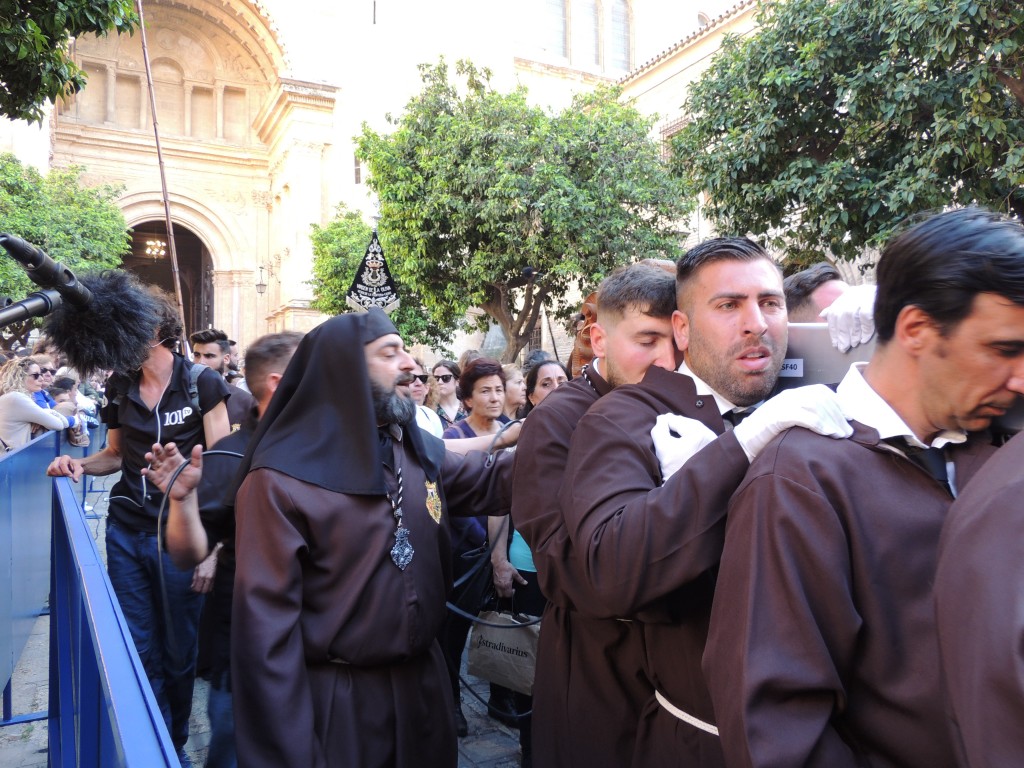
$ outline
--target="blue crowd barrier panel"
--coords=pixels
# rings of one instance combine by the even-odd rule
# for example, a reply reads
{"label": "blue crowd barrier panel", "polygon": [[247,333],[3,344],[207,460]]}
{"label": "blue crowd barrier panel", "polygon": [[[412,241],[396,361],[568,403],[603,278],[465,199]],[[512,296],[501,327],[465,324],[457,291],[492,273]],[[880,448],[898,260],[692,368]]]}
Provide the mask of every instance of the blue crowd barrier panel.
{"label": "blue crowd barrier panel", "polygon": [[73,482],[62,477],[53,482],[53,523],[51,580],[49,742],[50,766],[115,767],[178,768],[176,753],[78,500]]}
{"label": "blue crowd barrier panel", "polygon": [[[86,449],[75,449],[62,442],[65,436],[53,431],[10,453],[0,455],[0,681],[5,687],[3,725],[47,718],[50,767],[106,768],[132,765],[147,768],[179,768],[176,754],[85,517],[82,504],[85,480],[76,485],[66,478],[54,480],[45,476],[46,466],[61,452],[79,456],[101,449],[101,439]],[[48,597],[50,619],[49,712],[11,716],[9,695],[11,677],[37,619],[46,609]]]}
{"label": "blue crowd barrier panel", "polygon": [[45,610],[49,589],[51,480],[45,476],[45,469],[56,453],[60,435],[50,432],[13,451],[0,455],[0,678],[4,691],[3,717],[0,724],[11,724],[39,718],[30,714],[15,717],[11,710],[10,683],[15,668],[38,617]]}

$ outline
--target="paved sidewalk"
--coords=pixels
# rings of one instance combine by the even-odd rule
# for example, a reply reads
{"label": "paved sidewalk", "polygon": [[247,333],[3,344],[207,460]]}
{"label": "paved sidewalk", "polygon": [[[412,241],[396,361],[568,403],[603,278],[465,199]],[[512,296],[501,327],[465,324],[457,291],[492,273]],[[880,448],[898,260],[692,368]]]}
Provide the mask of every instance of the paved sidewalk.
{"label": "paved sidewalk", "polygon": [[[503,725],[487,716],[485,705],[466,692],[463,697],[463,710],[469,726],[469,735],[459,740],[459,768],[517,768],[519,764],[518,732]],[[40,616],[13,675],[12,706],[15,715],[46,711],[48,707],[49,616]],[[47,721],[41,721],[0,728],[0,766],[7,768],[46,768],[48,763],[47,746]],[[205,711],[209,684],[199,679],[196,684],[190,730],[191,734],[186,748],[196,767],[204,764],[210,736],[210,725]],[[101,554],[105,557],[105,519],[96,519],[88,521]],[[474,690],[486,700],[489,684],[463,674]],[[105,513],[106,500],[101,490],[89,498],[99,514]],[[108,488],[114,483],[112,477],[98,478]]]}

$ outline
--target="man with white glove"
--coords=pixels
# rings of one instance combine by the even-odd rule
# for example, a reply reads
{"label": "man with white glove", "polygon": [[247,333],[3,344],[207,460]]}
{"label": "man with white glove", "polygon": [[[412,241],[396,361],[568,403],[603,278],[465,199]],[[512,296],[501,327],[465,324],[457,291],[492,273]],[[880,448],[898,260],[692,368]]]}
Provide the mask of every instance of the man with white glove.
{"label": "man with white glove", "polygon": [[820,317],[828,323],[830,336],[833,347],[844,353],[855,347],[869,342],[875,335],[874,306],[876,290],[876,285],[859,285],[848,288],[820,313]]}
{"label": "man with white glove", "polygon": [[792,427],[803,427],[824,436],[835,438],[847,438],[854,432],[844,415],[835,393],[825,385],[816,384],[783,391],[760,406],[733,429],[736,438],[751,463],[777,435]]}
{"label": "man with white glove", "polygon": [[[829,440],[805,430],[791,429],[764,447],[732,499],[703,666],[729,766],[802,766],[839,768],[869,765],[951,767],[958,765],[947,697],[956,685],[943,685],[941,673],[974,660],[941,658],[933,597],[940,533],[958,489],[977,487],[973,475],[994,449],[986,427],[1024,392],[1024,232],[1018,223],[977,208],[940,213],[895,238],[884,249],[879,263],[876,312],[878,342],[869,362],[854,364],[834,395],[854,431],[848,440]],[[993,718],[963,710],[984,726]],[[986,635],[985,626],[968,626],[967,633]],[[978,677],[967,676],[967,687],[977,689]],[[957,580],[952,589],[963,592],[964,580]]]}
{"label": "man with white glove", "polygon": [[[645,646],[646,674],[655,692],[643,709],[632,751],[633,766],[722,766],[724,758],[715,728],[715,718],[700,668],[714,587],[714,571],[721,554],[728,501],[745,476],[751,457],[786,427],[797,425],[838,435],[846,434],[837,408],[827,418],[805,407],[798,394],[790,394],[747,429],[731,428],[773,391],[787,346],[787,318],[780,272],[766,251],[746,238],[714,238],[688,251],[677,266],[677,310],[673,316],[673,337],[686,356],[676,372],[651,367],[640,384],[621,386],[597,401],[579,422],[570,446],[568,467],[559,498],[574,554],[565,567],[566,575],[586,582],[594,599],[585,609],[612,622],[625,618],[640,628]],[[629,673],[611,658],[579,675],[623,680]],[[834,399],[834,394],[823,388],[814,391],[816,405]],[[594,718],[596,730],[607,718]],[[660,414],[675,415],[658,423]]]}
{"label": "man with white glove", "polygon": [[[828,437],[839,438],[849,437],[854,432],[845,417],[834,392],[826,386],[818,384],[786,390],[767,401],[734,427],[734,435],[750,462],[779,434],[792,427],[803,426]],[[699,421],[675,414],[659,415],[651,434],[664,480],[668,480],[681,466],[700,450],[717,438],[715,433]]]}
{"label": "man with white glove", "polygon": [[662,414],[657,417],[655,424],[651,431],[651,437],[660,466],[663,484],[694,455],[717,438],[717,434],[699,421],[676,414]]}

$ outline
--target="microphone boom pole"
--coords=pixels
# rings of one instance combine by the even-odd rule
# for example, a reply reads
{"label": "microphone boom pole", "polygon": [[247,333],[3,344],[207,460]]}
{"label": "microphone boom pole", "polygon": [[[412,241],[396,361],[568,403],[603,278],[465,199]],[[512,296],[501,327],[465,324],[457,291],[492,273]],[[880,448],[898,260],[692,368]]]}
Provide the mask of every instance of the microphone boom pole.
{"label": "microphone boom pole", "polygon": [[183,330],[183,343],[187,348],[188,330],[184,311],[179,269],[169,202],[169,198],[158,124],[156,97],[147,43],[145,20],[143,14],[142,0],[136,0],[136,6],[139,18],[139,31],[149,93],[152,119],[165,218],[172,269],[172,277],[179,314]]}

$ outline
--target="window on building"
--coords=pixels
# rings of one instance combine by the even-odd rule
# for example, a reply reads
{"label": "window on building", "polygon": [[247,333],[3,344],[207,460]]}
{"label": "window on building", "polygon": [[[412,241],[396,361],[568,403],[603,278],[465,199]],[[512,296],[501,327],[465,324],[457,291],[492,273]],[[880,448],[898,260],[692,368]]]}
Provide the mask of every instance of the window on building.
{"label": "window on building", "polygon": [[630,70],[632,62],[632,49],[630,0],[531,0],[530,7],[536,10],[533,15],[524,16],[523,26],[518,34],[525,47],[532,48],[543,62],[558,65],[568,64],[573,68],[617,77]]}
{"label": "window on building", "polygon": [[608,53],[607,60],[608,68],[624,72],[630,70],[630,20],[629,9],[627,0],[611,0],[611,27],[608,42]]}
{"label": "window on building", "polygon": [[531,332],[529,341],[527,345],[527,355],[530,351],[542,349],[543,345],[543,329],[539,320]]}
{"label": "window on building", "polygon": [[574,0],[572,10],[572,60],[574,65],[585,68],[594,68],[600,66],[600,12],[597,0]]}
{"label": "window on building", "polygon": [[561,57],[567,57],[567,29],[568,5],[567,0],[544,0],[545,20],[545,41],[544,48],[548,54]]}
{"label": "window on building", "polygon": [[361,163],[358,156],[354,156],[354,183],[358,185],[362,183]]}

